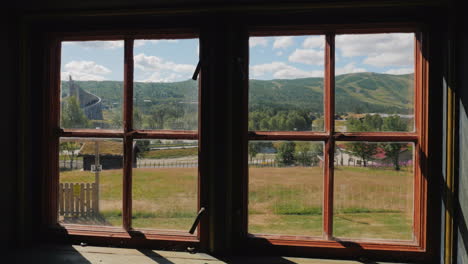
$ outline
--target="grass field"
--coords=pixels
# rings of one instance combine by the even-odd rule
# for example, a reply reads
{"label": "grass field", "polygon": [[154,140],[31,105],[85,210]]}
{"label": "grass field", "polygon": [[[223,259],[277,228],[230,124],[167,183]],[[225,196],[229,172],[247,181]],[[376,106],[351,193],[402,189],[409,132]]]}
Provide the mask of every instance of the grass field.
{"label": "grass field", "polygon": [[[389,169],[378,169],[355,167],[338,167],[335,172],[335,201],[334,234],[338,237],[394,239],[411,239],[412,219],[412,174],[408,167],[399,172]],[[323,173],[320,167],[290,167],[288,168],[250,168],[249,199],[249,233],[260,233],[317,236],[322,235],[322,217]],[[196,214],[197,206],[197,168],[153,168],[151,169],[134,169],[133,178],[133,226],[141,228],[188,230]],[[121,225],[122,170],[108,170],[101,173],[101,212],[103,220],[98,224]],[[87,171],[68,171],[60,173],[60,182],[94,182],[94,174]]]}

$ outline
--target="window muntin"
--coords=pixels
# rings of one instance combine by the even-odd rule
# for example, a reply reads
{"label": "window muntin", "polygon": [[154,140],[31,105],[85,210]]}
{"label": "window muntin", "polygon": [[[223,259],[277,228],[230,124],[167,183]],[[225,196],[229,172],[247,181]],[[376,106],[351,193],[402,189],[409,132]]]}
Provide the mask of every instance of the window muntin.
{"label": "window muntin", "polygon": [[[371,249],[388,250],[401,248],[406,251],[418,251],[425,248],[425,223],[423,222],[425,215],[424,201],[420,197],[424,199],[425,195],[424,187],[425,183],[421,176],[421,171],[425,170],[422,168],[415,167],[415,176],[420,178],[415,179],[415,188],[417,191],[415,194],[415,211],[423,213],[416,215],[414,232],[416,233],[416,240],[418,244],[407,245],[403,243],[399,246],[394,244],[390,241],[383,244],[375,244],[375,242],[357,242],[364,250]],[[380,141],[384,139],[391,140],[395,140],[396,137],[401,137],[397,140],[411,141],[416,143],[415,149],[421,147],[425,152],[427,147],[424,141],[425,132],[420,130],[416,129],[416,133],[408,133],[405,135],[399,134],[399,135],[384,133],[378,138],[374,135],[365,133],[355,136],[354,133],[334,133],[333,138],[339,138],[345,140],[350,140],[352,135],[354,140],[373,139]],[[284,133],[269,134],[268,131],[263,132],[251,132],[249,137],[253,140],[263,140],[268,137],[277,140],[288,140]],[[288,244],[318,246],[325,246],[332,245],[334,247],[340,244],[333,243],[329,240],[325,243],[320,243],[320,240],[316,243],[312,241],[306,241],[302,240],[299,244],[291,240]],[[424,120],[425,114],[423,111],[421,104],[417,109],[416,114],[416,124],[420,129],[424,130],[424,122],[418,121],[418,117]],[[329,137],[326,133],[315,133],[309,136],[311,140],[326,140],[325,149],[330,149],[327,143]],[[421,79],[415,82],[418,90],[420,103],[425,104],[423,86]],[[67,129],[60,133],[67,136],[82,134],[89,134],[89,132],[83,131],[71,131]],[[423,71],[423,66],[416,64],[416,69],[415,74],[424,80],[427,77]],[[418,62],[425,62],[420,53],[421,45],[420,38],[417,42],[417,56],[420,55]],[[291,133],[294,140],[299,138],[304,139],[305,133]],[[101,136],[107,135],[111,132],[100,131],[95,132]],[[283,244],[288,243],[277,240],[273,244]],[[415,160],[419,160],[418,154],[420,158],[421,153],[415,153]],[[155,130],[155,134],[151,134],[149,137],[157,138],[156,133],[160,133]],[[324,127],[334,127],[330,124],[324,123]],[[325,89],[328,89],[329,84],[325,83]],[[330,111],[326,105],[325,113]],[[113,136],[122,137],[122,135],[113,134]],[[137,132],[134,135],[143,136]],[[327,205],[326,199],[324,199],[324,205]],[[297,239],[301,240],[300,236],[292,239]],[[330,98],[324,102],[330,102]],[[189,138],[194,138],[192,134]],[[324,181],[328,181],[327,176]],[[325,161],[328,158],[324,156]],[[325,188],[325,197],[327,194]],[[415,103],[418,104],[417,98]],[[392,246],[386,247],[387,244]],[[329,70],[326,72],[334,72]],[[328,77],[324,79],[330,80]],[[163,133],[166,137],[168,135]],[[174,137],[172,135],[168,137]],[[325,167],[325,171],[328,169]]]}
{"label": "window muntin", "polygon": [[[83,146],[98,143],[99,146],[107,148],[110,143],[116,152],[112,155],[112,163],[118,163],[120,173],[118,177],[112,177],[111,185],[108,180],[99,182],[94,181],[94,190],[100,190],[106,201],[99,200],[97,208],[93,215],[100,215],[103,221],[92,221],[88,219],[75,219],[64,221],[63,217],[57,219],[60,224],[68,228],[70,224],[77,224],[87,230],[94,230],[95,226],[86,229],[86,225],[101,226],[107,225],[113,227],[107,232],[113,232],[120,227],[129,232],[138,231],[140,227],[146,227],[150,229],[145,231],[154,235],[165,234],[170,231],[172,236],[196,242],[197,237],[186,232],[192,226],[190,220],[183,222],[184,227],[175,224],[170,221],[165,225],[144,224],[140,216],[153,216],[154,211],[147,214],[139,212],[138,204],[141,199],[138,187],[145,185],[139,181],[141,175],[139,157],[152,149],[144,149],[145,142],[155,140],[166,142],[189,144],[191,149],[196,149],[189,158],[198,164],[198,142],[192,140],[198,138],[198,125],[192,126],[190,131],[162,130],[140,130],[132,124],[138,125],[142,123],[134,122],[137,110],[133,108],[134,74],[137,65],[138,57],[134,55],[134,49],[143,45],[155,44],[157,40],[153,40],[143,43],[128,38],[124,40],[100,41],[86,41],[86,49],[92,43],[91,47],[102,49],[123,49],[120,58],[122,68],[120,69],[121,77],[116,77],[117,81],[110,82],[105,80],[96,81],[100,88],[109,90],[109,86],[115,90],[115,94],[107,93],[113,95],[121,93],[122,104],[118,107],[111,101],[101,100],[101,108],[107,110],[112,109],[115,113],[115,123],[119,123],[119,126],[111,127],[77,126],[65,127],[59,130],[57,141],[62,137],[64,142],[77,142],[81,150]],[[195,164],[190,170],[187,185],[192,190],[186,200],[189,200],[186,207],[191,207],[190,217],[196,215],[198,204],[198,168]],[[103,175],[99,178],[109,178],[105,169],[107,165],[103,163],[106,159],[102,153],[93,157],[100,157],[99,161],[94,158],[93,173]],[[59,176],[62,181],[68,181],[70,177],[74,180],[82,180],[85,184],[93,179],[87,176],[80,175],[86,173],[86,169],[82,172],[76,167],[72,167],[70,174],[81,174],[74,178],[63,173]],[[107,61],[113,61],[117,59],[107,57],[107,53],[103,52],[100,57],[99,53],[94,54],[96,60]],[[198,124],[198,102],[190,101],[196,106],[193,110],[196,121],[191,123]],[[197,55],[197,39],[191,39],[191,44],[194,48],[191,53]],[[87,106],[77,104],[73,111],[83,114],[83,108]],[[74,194],[71,190],[72,197],[77,196],[77,201],[81,198],[77,188]],[[132,190],[136,191],[136,201],[132,202]],[[133,217],[132,204],[136,204],[136,213]],[[197,95],[193,100],[198,100],[198,85],[195,85]],[[170,76],[170,73],[161,71],[160,74]],[[184,173],[180,173],[179,177],[188,178]],[[181,216],[176,212],[170,212],[174,216]],[[159,190],[146,193],[150,196]],[[136,225],[132,225],[132,220],[135,216]],[[175,197],[186,191],[182,190],[173,197]],[[103,208],[108,209],[112,212],[103,212]],[[88,68],[77,68],[86,72]],[[69,45],[66,41],[61,43],[65,46]],[[86,80],[81,86],[87,86]],[[165,49],[166,56],[171,56]],[[59,104],[63,110],[65,105]],[[123,130],[111,129],[117,127]],[[118,141],[120,146],[114,146]],[[167,159],[177,159],[172,156]],[[59,155],[64,151],[58,150]],[[187,75],[181,77],[189,79]],[[62,95],[57,98],[63,100]],[[81,54],[73,54],[77,57]],[[98,147],[98,151],[104,151]],[[160,203],[168,201],[156,201]],[[81,220],[76,223],[73,220]],[[158,72],[155,67],[153,71]],[[171,169],[176,171],[177,167]],[[171,67],[166,67],[171,71]],[[79,182],[77,186],[82,186]],[[107,216],[109,221],[105,221]],[[60,165],[60,156],[58,161]]]}
{"label": "window muntin", "polygon": [[[421,85],[412,79],[407,85],[409,102],[414,100],[414,104],[409,111],[416,113],[410,120],[402,120],[402,116],[397,114],[380,115],[376,116],[370,115],[374,119],[378,118],[385,119],[385,129],[381,129],[381,133],[367,129],[352,129],[345,131],[339,127],[344,124],[336,124],[335,103],[340,94],[335,90],[338,86],[335,72],[344,73],[338,67],[339,63],[353,63],[342,59],[335,49],[335,34],[327,34],[325,47],[324,88],[324,133],[312,131],[297,132],[293,131],[287,132],[249,131],[249,140],[292,140],[296,139],[307,140],[325,140],[324,153],[324,168],[323,231],[323,239],[330,241],[337,237],[347,240],[371,241],[375,239],[382,241],[387,240],[388,242],[405,240],[409,243],[416,241],[420,242],[422,223],[419,210],[421,202],[421,171],[418,167],[419,157],[416,152],[413,157],[414,165],[414,172],[409,174],[414,183],[414,191],[405,187],[406,194],[411,196],[404,199],[412,205],[405,207],[405,215],[398,218],[401,224],[404,235],[396,235],[398,231],[386,236],[370,235],[362,237],[356,235],[343,233],[338,222],[334,214],[334,205],[337,198],[336,179],[334,174],[339,172],[340,168],[335,165],[337,140],[345,142],[354,141],[361,143],[368,141],[377,144],[384,141],[388,144],[404,143],[410,145],[415,149],[419,148],[420,133],[418,123],[422,109],[414,108],[422,106],[416,102],[421,99]],[[256,234],[252,236],[270,239],[274,243],[280,243],[281,237],[274,234]],[[416,49],[410,49],[409,60],[413,62],[413,69],[416,69],[415,74],[419,74],[415,58],[419,58],[414,53]],[[303,241],[311,241],[306,237],[295,236],[291,233],[289,237]],[[415,43],[414,34],[404,34],[405,38],[409,38]],[[393,129],[397,124],[405,124],[404,128]],[[369,121],[364,118],[356,118],[358,122]],[[392,72],[387,68],[388,73],[400,73]],[[334,225],[338,223],[338,228]],[[254,52],[251,48],[250,53]],[[397,35],[403,35],[391,33]]]}

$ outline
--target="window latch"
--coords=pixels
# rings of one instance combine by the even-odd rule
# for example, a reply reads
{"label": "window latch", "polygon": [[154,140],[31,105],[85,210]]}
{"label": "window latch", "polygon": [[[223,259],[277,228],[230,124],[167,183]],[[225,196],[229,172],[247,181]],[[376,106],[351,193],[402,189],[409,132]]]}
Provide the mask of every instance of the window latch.
{"label": "window latch", "polygon": [[201,61],[199,61],[193,74],[192,79],[193,80],[197,80],[201,67]]}
{"label": "window latch", "polygon": [[203,206],[199,211],[192,226],[189,231],[190,234],[193,234],[195,231],[201,219],[201,218],[206,210],[205,209]]}

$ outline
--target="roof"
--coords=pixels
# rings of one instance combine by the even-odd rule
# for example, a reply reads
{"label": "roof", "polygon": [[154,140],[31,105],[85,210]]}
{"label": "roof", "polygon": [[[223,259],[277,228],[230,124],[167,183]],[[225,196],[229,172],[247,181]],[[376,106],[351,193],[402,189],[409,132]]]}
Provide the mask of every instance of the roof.
{"label": "roof", "polygon": [[[99,155],[118,156],[123,156],[123,142],[115,141],[99,141]],[[95,142],[85,142],[79,152],[79,155],[95,155]]]}

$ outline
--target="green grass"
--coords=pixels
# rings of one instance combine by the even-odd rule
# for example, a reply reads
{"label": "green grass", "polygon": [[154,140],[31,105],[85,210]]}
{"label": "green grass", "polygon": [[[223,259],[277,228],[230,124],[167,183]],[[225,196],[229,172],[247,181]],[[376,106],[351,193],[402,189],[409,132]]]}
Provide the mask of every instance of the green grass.
{"label": "green grass", "polygon": [[[407,196],[412,194],[412,172],[407,167],[400,171],[389,169],[364,168],[360,167],[338,167],[335,172],[335,215],[334,219],[335,231],[335,236],[342,237],[392,239],[411,239],[412,219],[409,213],[412,199]],[[319,236],[322,232],[322,224],[323,169],[318,167],[306,168],[301,167],[285,168],[251,168],[250,170],[249,189],[249,233],[265,233],[289,235],[301,235]]]}
{"label": "green grass", "polygon": [[182,149],[173,149],[153,150],[145,152],[142,154],[143,158],[154,159],[178,158],[190,156],[194,156],[198,155],[198,148],[186,148]]}
{"label": "green grass", "polygon": [[[411,205],[412,200],[394,193],[395,187],[404,186],[403,192],[412,193],[412,173],[407,168],[399,172],[392,170],[355,167],[339,167],[335,172],[335,185],[338,191],[340,186],[348,186],[340,193],[335,193],[334,235],[338,237],[392,239],[411,239],[412,225],[412,210],[403,206]],[[316,167],[291,167],[289,168],[250,168],[249,197],[249,232],[292,235],[321,236],[322,230],[323,169]],[[133,227],[140,228],[188,230],[196,215],[197,203],[197,168],[166,168],[162,169],[133,169]],[[101,223],[89,223],[121,226],[122,170],[106,170],[101,173],[101,214],[104,219]],[[94,182],[94,172],[76,171],[61,172],[60,182]],[[363,188],[366,193],[359,196],[356,192]],[[402,206],[403,210],[392,208],[394,206]]]}

